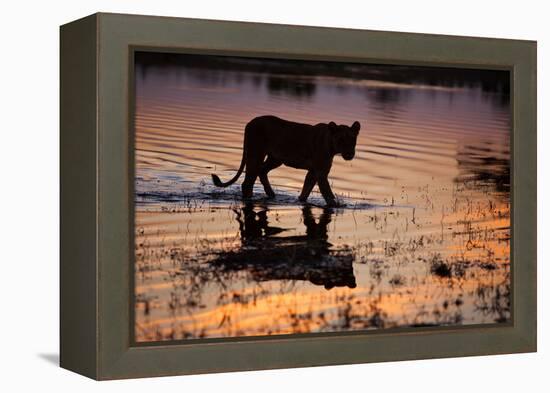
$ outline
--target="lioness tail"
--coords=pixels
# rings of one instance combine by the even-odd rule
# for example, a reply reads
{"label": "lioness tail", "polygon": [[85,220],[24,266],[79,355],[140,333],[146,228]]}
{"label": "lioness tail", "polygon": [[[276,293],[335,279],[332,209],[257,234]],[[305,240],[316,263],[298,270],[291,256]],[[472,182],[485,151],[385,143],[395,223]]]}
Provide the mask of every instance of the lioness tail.
{"label": "lioness tail", "polygon": [[227,187],[231,185],[236,182],[242,173],[245,167],[245,151],[243,148],[243,153],[241,163],[239,168],[236,174],[232,179],[227,182],[223,183],[220,179],[216,174],[211,174],[214,185],[218,187]]}

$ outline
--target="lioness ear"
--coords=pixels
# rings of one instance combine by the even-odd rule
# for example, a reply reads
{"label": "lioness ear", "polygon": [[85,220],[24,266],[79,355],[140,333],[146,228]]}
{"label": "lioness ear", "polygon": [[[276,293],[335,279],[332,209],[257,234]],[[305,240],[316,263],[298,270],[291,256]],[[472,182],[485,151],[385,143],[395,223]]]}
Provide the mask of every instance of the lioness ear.
{"label": "lioness ear", "polygon": [[337,129],[337,125],[333,122],[331,121],[328,125],[329,130],[334,131],[338,130]]}
{"label": "lioness ear", "polygon": [[356,121],[352,124],[351,129],[353,130],[357,133],[358,133],[361,127],[359,122],[357,121]]}

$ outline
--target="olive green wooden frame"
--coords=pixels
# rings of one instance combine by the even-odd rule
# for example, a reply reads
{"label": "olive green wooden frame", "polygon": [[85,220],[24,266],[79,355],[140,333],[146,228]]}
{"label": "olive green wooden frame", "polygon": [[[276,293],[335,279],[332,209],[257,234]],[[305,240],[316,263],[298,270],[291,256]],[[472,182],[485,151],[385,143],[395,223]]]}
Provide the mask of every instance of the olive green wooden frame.
{"label": "olive green wooden frame", "polygon": [[[311,366],[524,352],[536,351],[536,42],[527,41],[248,23],[98,13],[61,27],[61,265],[60,362],[62,367],[96,379],[106,379]],[[131,55],[135,47],[191,53],[216,53],[246,56],[325,60],[498,69],[511,70],[512,138],[512,323],[504,325],[440,328],[397,329],[349,334],[312,334],[191,341],[149,346],[133,346],[131,330],[133,199],[129,192],[133,182],[131,104]]]}

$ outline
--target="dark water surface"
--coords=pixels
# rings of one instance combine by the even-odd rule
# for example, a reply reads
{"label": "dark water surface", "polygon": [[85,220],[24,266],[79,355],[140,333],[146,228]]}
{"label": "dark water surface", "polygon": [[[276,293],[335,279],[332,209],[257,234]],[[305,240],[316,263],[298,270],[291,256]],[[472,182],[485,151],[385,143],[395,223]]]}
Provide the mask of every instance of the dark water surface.
{"label": "dark water surface", "polygon": [[[252,67],[209,69],[170,65],[136,66],[136,341],[334,331],[410,326],[494,323],[510,320],[510,114],[506,91],[479,83],[451,83],[447,80],[410,83],[391,80],[387,75],[349,78],[331,74],[300,75],[265,72]],[[306,172],[281,166],[270,173],[270,180],[278,196],[274,201],[265,200],[261,184],[256,184],[254,200],[244,203],[240,197],[240,181],[225,190],[212,186],[209,174],[215,172],[224,180],[231,178],[240,164],[244,125],[254,117],[268,114],[303,123],[330,122],[350,125],[357,120],[362,124],[354,160],[335,158],[329,181],[345,207],[327,210],[316,188],[307,206],[296,202]]]}

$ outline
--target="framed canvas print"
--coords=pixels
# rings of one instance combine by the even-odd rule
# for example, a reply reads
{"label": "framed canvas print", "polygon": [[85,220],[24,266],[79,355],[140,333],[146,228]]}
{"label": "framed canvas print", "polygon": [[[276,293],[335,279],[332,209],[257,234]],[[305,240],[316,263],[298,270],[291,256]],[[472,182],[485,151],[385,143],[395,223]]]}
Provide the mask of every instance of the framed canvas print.
{"label": "framed canvas print", "polygon": [[96,14],[61,27],[61,366],[96,379],[107,379],[536,351],[536,42],[110,14]]}

